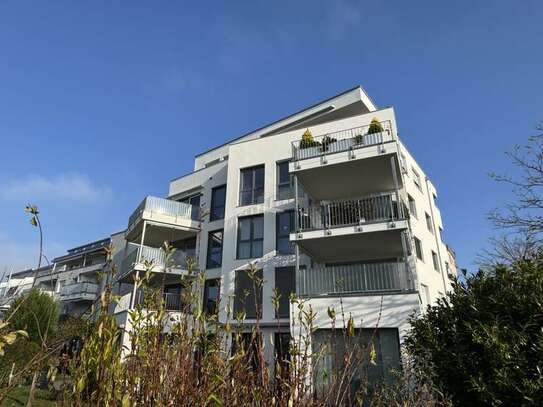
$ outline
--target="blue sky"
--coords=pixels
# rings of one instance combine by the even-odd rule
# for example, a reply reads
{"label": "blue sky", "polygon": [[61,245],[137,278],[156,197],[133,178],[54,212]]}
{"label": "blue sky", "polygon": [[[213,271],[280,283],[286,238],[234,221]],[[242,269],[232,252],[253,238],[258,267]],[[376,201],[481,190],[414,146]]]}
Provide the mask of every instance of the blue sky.
{"label": "blue sky", "polygon": [[491,171],[511,173],[511,166],[503,152],[526,140],[543,116],[543,23],[543,2],[537,0],[513,1],[307,1],[254,1],[241,2],[1,2],[0,10],[0,273],[5,267],[35,264],[37,235],[22,210],[28,200],[37,204],[42,211],[47,255],[51,258],[69,248],[124,229],[128,216],[146,194],[165,196],[169,180],[192,170],[194,154],[361,83],[379,107],[394,105],[402,138],[438,188],[446,240],[456,249],[460,265],[472,269],[474,258],[494,232],[485,219],[486,213],[510,199],[509,189],[491,182],[486,174]]}

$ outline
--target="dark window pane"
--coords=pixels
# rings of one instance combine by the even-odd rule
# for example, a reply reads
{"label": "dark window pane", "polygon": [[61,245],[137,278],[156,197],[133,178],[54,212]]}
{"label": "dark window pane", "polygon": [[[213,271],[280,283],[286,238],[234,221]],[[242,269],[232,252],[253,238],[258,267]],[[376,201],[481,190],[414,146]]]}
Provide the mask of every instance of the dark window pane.
{"label": "dark window pane", "polygon": [[224,218],[225,207],[226,189],[226,185],[217,187],[212,190],[211,207],[210,219],[211,221]]}
{"label": "dark window pane", "polygon": [[248,190],[250,191],[242,191],[240,195],[240,204],[243,205],[250,205],[252,202],[252,198],[253,194],[252,190]]}
{"label": "dark window pane", "polygon": [[214,268],[221,267],[222,263],[222,256],[223,234],[223,230],[218,231],[210,232],[208,236],[208,243],[207,264],[207,268]]}
{"label": "dark window pane", "polygon": [[264,165],[255,167],[243,169],[241,170],[240,193],[240,205],[246,205],[258,203],[262,203],[264,200]]}
{"label": "dark window pane", "polygon": [[238,259],[246,259],[251,258],[251,243],[249,242],[240,242],[238,245]]}
{"label": "dark window pane", "polygon": [[253,241],[252,244],[252,250],[251,257],[253,258],[258,257],[262,257],[263,253],[263,244],[262,240],[258,241]]}
{"label": "dark window pane", "polygon": [[254,217],[252,218],[253,222],[253,239],[262,239],[264,235],[263,224],[263,216],[257,216],[259,217]]}
{"label": "dark window pane", "polygon": [[259,189],[257,188],[263,189],[264,187],[264,168],[265,167],[261,166],[254,169],[254,175],[255,179],[254,184],[255,188]]}
{"label": "dark window pane", "polygon": [[242,240],[250,240],[251,236],[251,218],[241,218],[239,221],[239,226],[240,232],[239,239]]}
{"label": "dark window pane", "polygon": [[[262,285],[259,285],[252,279],[247,270],[237,270],[235,278],[235,289],[234,312],[236,314],[242,311],[246,312],[246,318],[254,319],[261,315],[262,303]],[[258,270],[256,273],[256,278],[262,281],[262,270]]]}
{"label": "dark window pane", "polygon": [[205,284],[204,301],[204,308],[205,312],[209,315],[213,315],[218,313],[219,298],[220,292],[220,279],[209,279],[211,280],[206,280]]}
{"label": "dark window pane", "polygon": [[287,212],[278,213],[276,217],[276,249],[279,253],[286,254],[290,254],[294,253],[294,245],[290,241],[289,236],[292,231],[294,231],[294,211],[285,211]]}
{"label": "dark window pane", "polygon": [[288,161],[285,161],[278,164],[278,182],[279,184],[290,183],[289,166],[289,165]]}
{"label": "dark window pane", "polygon": [[289,318],[289,313],[290,295],[295,292],[295,267],[280,267],[275,269],[275,287],[279,295],[279,306],[275,313],[278,318]]}

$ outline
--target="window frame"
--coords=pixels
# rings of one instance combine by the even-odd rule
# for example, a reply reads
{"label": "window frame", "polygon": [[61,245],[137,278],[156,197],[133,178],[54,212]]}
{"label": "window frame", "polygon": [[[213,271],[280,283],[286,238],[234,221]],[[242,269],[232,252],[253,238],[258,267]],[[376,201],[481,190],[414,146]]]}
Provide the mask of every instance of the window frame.
{"label": "window frame", "polygon": [[418,217],[416,203],[415,199],[409,194],[408,195],[408,201],[410,213],[414,216],[414,218],[418,220]]}
{"label": "window frame", "polygon": [[[220,220],[225,218],[226,198],[226,189],[227,185],[223,184],[215,187],[211,189],[211,195],[210,216],[210,221]],[[220,189],[224,189],[224,200],[222,204],[222,205],[215,206],[216,203],[214,194]],[[214,214],[214,209],[217,207],[222,208],[222,217],[215,217]]]}
{"label": "window frame", "polygon": [[[238,218],[238,222],[236,242],[236,259],[239,260],[258,258],[263,256],[254,256],[253,249],[253,242],[261,242],[262,246],[262,253],[263,255],[264,232],[264,216],[265,215],[261,214],[239,217]],[[241,240],[241,227],[242,221],[247,219],[251,219],[249,235],[249,239]],[[257,217],[262,219],[262,238],[254,238],[254,232],[255,228],[254,225],[254,221]],[[249,243],[250,251],[250,257],[240,257],[240,243]]]}
{"label": "window frame", "polygon": [[439,272],[439,260],[436,252],[432,250],[431,252],[432,256],[432,261],[434,269],[435,270]]}
{"label": "window frame", "polygon": [[[295,229],[295,220],[294,215],[295,217],[295,212],[292,208],[292,210],[287,210],[276,213],[276,231],[275,229],[276,235],[275,242],[276,246],[275,246],[277,254],[285,255],[289,255],[294,254],[294,244],[290,240],[290,235]],[[290,230],[286,236],[279,234],[280,218],[283,215],[288,215],[290,219]],[[284,237],[288,239],[292,249],[290,252],[284,252],[279,250],[279,239],[284,239]]]}
{"label": "window frame", "polygon": [[424,262],[424,254],[421,240],[414,236],[415,250],[416,257],[421,261]]}
{"label": "window frame", "polygon": [[414,167],[412,167],[413,179],[414,184],[415,184],[420,191],[423,192],[420,174],[419,173]]}
{"label": "window frame", "polygon": [[[246,269],[239,270],[235,270],[234,283],[234,315],[242,311],[245,312],[246,319],[258,319],[262,317],[263,309],[263,283],[258,287],[253,279],[252,281],[248,274],[250,270]],[[240,279],[241,273],[245,273],[246,277],[251,281],[249,292],[249,294],[242,299],[238,296],[238,292],[242,287],[240,289]],[[256,272],[257,278],[262,279],[263,277],[263,269],[259,268]],[[248,305],[247,299],[251,299],[254,301]],[[254,306],[254,314],[247,311],[253,311]],[[248,306],[252,308],[248,310]]]}
{"label": "window frame", "polygon": [[[289,170],[289,166],[290,160],[286,160],[276,161],[276,200],[286,200],[294,198],[293,177],[288,170]],[[280,182],[280,165],[286,165],[288,174],[288,181]],[[280,192],[281,188],[288,187],[288,192],[284,198]]]}
{"label": "window frame", "polygon": [[[206,269],[211,269],[218,268],[222,267],[222,255],[224,244],[223,245],[224,239],[224,229],[216,229],[218,230],[210,231],[208,233],[207,249],[206,254]],[[210,237],[219,231],[222,235],[221,239],[220,258],[220,264],[218,265],[210,265],[210,256],[213,248],[211,243],[215,241]]]}
{"label": "window frame", "polygon": [[[240,169],[239,192],[239,206],[246,206],[258,204],[262,204],[264,202],[265,188],[265,164],[260,164],[253,166],[249,167]],[[262,197],[261,203],[259,199],[255,199],[256,183],[256,171],[262,168],[263,174]],[[251,183],[252,185],[250,190],[243,190],[244,173],[247,171],[251,171],[251,175],[252,179]],[[251,197],[250,202],[246,203],[243,202],[243,194],[250,191],[251,193]]]}
{"label": "window frame", "polygon": [[[204,285],[203,311],[208,315],[217,315],[219,311],[220,297],[221,278],[213,278],[211,279],[206,279]],[[208,302],[210,298],[208,294],[208,289],[210,285],[209,282],[216,282],[217,292],[217,298],[215,299],[216,303],[214,312],[209,312],[208,307]]]}
{"label": "window frame", "polygon": [[434,234],[432,218],[431,217],[427,212],[425,212],[425,216],[427,229],[432,235]]}
{"label": "window frame", "polygon": [[[278,308],[274,310],[276,319],[286,318],[290,318],[290,311],[289,307],[290,299],[290,294],[296,292],[296,270],[295,266],[283,266],[279,267],[275,267],[274,287],[281,296],[279,300]],[[279,292],[278,285],[278,273],[291,273],[292,285],[292,289],[288,296],[284,297],[282,293]],[[285,306],[285,300],[287,310],[284,314],[281,309],[281,305]]]}

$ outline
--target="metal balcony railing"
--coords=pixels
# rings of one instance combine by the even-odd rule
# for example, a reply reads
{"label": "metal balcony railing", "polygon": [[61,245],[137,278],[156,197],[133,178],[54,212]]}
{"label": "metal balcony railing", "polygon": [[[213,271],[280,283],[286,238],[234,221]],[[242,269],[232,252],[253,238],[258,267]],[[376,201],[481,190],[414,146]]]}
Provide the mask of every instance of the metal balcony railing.
{"label": "metal balcony railing", "polygon": [[97,295],[99,291],[99,284],[92,282],[78,282],[74,283],[65,285],[60,288],[60,299],[68,297],[77,297],[85,295]]}
{"label": "metal balcony railing", "polygon": [[297,278],[297,293],[301,296],[313,296],[347,294],[364,294],[409,291],[414,290],[414,281],[408,266],[402,262],[382,262],[380,263],[363,263],[339,265],[321,266],[310,268],[300,268]]}
{"label": "metal balcony railing", "polygon": [[119,280],[128,274],[133,270],[135,264],[144,262],[145,260],[153,262],[153,271],[162,271],[166,269],[187,269],[187,263],[189,258],[195,259],[195,252],[189,252],[178,250],[175,251],[171,257],[167,261],[165,252],[160,248],[155,248],[147,246],[141,246],[130,242],[127,247],[127,253],[121,264],[121,272],[118,278]]}
{"label": "metal balcony railing", "polygon": [[176,218],[187,220],[193,220],[197,221],[200,220],[200,208],[186,203],[151,196],[147,196],[139,205],[129,218],[128,227],[129,229],[143,212],[146,211],[158,214],[167,215]]}
{"label": "metal balcony railing", "polygon": [[[187,305],[183,299],[183,295],[179,293],[163,293],[163,297],[164,305],[166,311],[175,311],[179,312],[183,311],[187,309]],[[145,299],[143,291],[138,291],[136,298],[136,304],[143,304]]]}
{"label": "metal balcony railing", "polygon": [[385,194],[364,198],[347,200],[320,202],[322,204],[298,208],[297,231],[313,230],[355,225],[361,225],[367,223],[392,221],[404,218],[407,213],[405,206],[402,202],[399,206],[394,193]]}
{"label": "metal balcony railing", "polygon": [[385,143],[394,140],[391,122],[389,121],[380,122],[383,131],[370,130],[370,125],[362,126],[313,137],[312,140],[297,140],[292,143],[292,154],[293,160],[301,160],[339,152],[352,150],[356,149]]}

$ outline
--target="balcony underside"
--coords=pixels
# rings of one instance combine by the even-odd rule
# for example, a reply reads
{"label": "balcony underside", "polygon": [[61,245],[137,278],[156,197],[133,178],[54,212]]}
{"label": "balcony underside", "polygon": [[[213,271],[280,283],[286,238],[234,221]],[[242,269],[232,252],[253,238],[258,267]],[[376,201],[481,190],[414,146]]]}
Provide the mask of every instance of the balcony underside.
{"label": "balcony underside", "polygon": [[[158,222],[155,220],[146,220],[145,243],[150,246],[160,247],[166,241],[172,242],[175,241],[195,237],[199,230],[199,223],[191,220],[183,220],[176,223],[166,223]],[[132,229],[127,230],[126,235],[126,240],[130,242],[140,242],[143,231],[143,219],[141,219],[133,225]]]}
{"label": "balcony underside", "polygon": [[[395,151],[384,154],[379,154],[366,158],[359,158],[361,153],[357,151],[355,159],[349,159],[348,152],[336,153],[326,157],[326,165],[321,157],[304,160],[298,163],[291,163],[291,171],[298,165],[302,167],[294,171],[303,189],[316,200],[326,200],[348,198],[370,195],[376,193],[394,190],[396,186],[394,182],[392,160],[394,160],[398,187],[402,188],[402,179]],[[341,159],[333,159],[336,155],[341,155]]]}
{"label": "balcony underside", "polygon": [[328,235],[323,230],[304,232],[296,241],[302,251],[318,262],[339,262],[362,261],[403,257],[402,232],[407,226],[407,221],[397,221],[393,229],[387,228],[387,224],[365,225],[362,232],[356,232],[356,227],[344,227],[331,230],[332,235]]}
{"label": "balcony underside", "polygon": [[[162,283],[163,278],[166,285],[167,284],[176,284],[180,282],[183,276],[187,276],[187,269],[176,267],[166,271],[162,265],[155,265],[151,271],[151,278],[148,285],[159,287]],[[145,274],[146,270],[143,264],[135,264],[118,277],[116,281],[119,282],[132,284],[137,273],[139,272],[140,279]]]}

